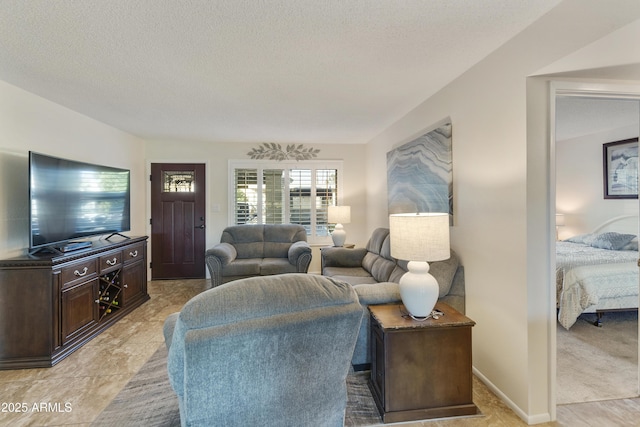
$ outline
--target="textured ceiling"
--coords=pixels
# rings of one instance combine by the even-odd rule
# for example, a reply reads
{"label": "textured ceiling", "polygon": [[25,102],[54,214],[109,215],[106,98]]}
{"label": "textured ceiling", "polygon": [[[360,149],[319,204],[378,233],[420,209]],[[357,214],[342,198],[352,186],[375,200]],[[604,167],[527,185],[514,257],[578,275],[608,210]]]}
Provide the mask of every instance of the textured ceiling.
{"label": "textured ceiling", "polygon": [[146,138],[234,142],[264,142],[365,143],[555,6],[560,0],[513,1],[509,0],[186,0],[0,0],[0,79],[124,131]]}

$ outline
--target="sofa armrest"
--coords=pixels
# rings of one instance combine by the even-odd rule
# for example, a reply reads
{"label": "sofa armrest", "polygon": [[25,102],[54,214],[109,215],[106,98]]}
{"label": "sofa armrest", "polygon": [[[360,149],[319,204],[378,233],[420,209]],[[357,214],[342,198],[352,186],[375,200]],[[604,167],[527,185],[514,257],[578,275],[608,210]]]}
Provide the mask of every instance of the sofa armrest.
{"label": "sofa armrest", "polygon": [[401,298],[398,284],[393,282],[381,282],[381,283],[353,285],[363,310],[361,324],[352,359],[352,364],[355,370],[368,369],[371,362],[370,357],[370,318],[368,308],[369,305],[375,305],[401,302]]}
{"label": "sofa armrest", "polygon": [[353,287],[357,294],[360,302],[363,306],[392,303],[401,301],[399,286],[397,283],[391,282],[381,282],[381,283],[353,285]]}
{"label": "sofa armrest", "polygon": [[226,243],[220,243],[207,250],[205,254],[205,261],[210,273],[211,279],[211,288],[221,285],[222,283],[222,270],[224,266],[230,264],[237,256],[237,252],[233,245]]}
{"label": "sofa armrest", "polygon": [[465,295],[465,281],[464,268],[463,266],[459,266],[454,277],[452,285],[449,291],[448,295],[462,296],[463,298]]}
{"label": "sofa armrest", "polygon": [[237,252],[234,246],[228,243],[220,243],[206,251],[206,257],[216,257],[220,259],[222,265],[227,265],[234,260],[237,256]]}
{"label": "sofa armrest", "polygon": [[352,249],[341,247],[327,247],[321,249],[322,265],[325,267],[362,267],[362,263],[365,256],[368,251],[364,248],[352,248]]}
{"label": "sofa armrest", "polygon": [[305,241],[295,241],[290,247],[288,251],[288,256],[289,262],[297,267],[297,272],[302,273],[307,273],[312,257],[312,253],[310,245]]}

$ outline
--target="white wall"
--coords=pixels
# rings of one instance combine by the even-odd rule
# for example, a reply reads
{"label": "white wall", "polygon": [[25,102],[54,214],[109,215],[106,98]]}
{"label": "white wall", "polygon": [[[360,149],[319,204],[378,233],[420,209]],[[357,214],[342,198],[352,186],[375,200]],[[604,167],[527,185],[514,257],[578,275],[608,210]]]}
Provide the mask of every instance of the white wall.
{"label": "white wall", "polygon": [[596,1],[567,0],[515,38],[412,111],[367,145],[369,228],[387,224],[386,198],[379,196],[386,187],[386,177],[375,172],[383,168],[386,152],[417,135],[424,129],[448,116],[452,118],[455,222],[452,232],[452,246],[460,255],[466,271],[467,315],[477,322],[473,332],[473,360],[475,372],[524,419],[531,423],[542,422],[554,417],[551,351],[550,313],[549,242],[555,235],[549,225],[549,93],[547,80],[529,81],[527,76],[640,17],[640,9],[635,2],[616,2],[615,6]]}
{"label": "white wall", "polygon": [[[242,143],[224,144],[211,144],[200,142],[152,140],[146,142],[146,150],[147,164],[156,163],[182,163],[187,162],[206,163],[207,172],[207,248],[219,242],[223,229],[229,224],[228,213],[228,193],[229,189],[228,170],[228,160],[249,160],[248,152],[259,144]],[[316,160],[343,160],[343,204],[351,206],[351,223],[344,225],[347,235],[347,241],[364,247],[372,230],[367,228],[365,195],[366,183],[365,176],[366,164],[363,160],[365,149],[365,145],[357,144],[338,145],[334,144],[322,144],[313,146],[321,151]],[[309,272],[320,272],[320,258],[319,247],[314,247],[312,261]],[[305,161],[299,161],[302,166]],[[220,209],[214,209],[214,205]]]}
{"label": "white wall", "polygon": [[[639,124],[627,128],[617,129],[601,133],[588,135],[556,142],[556,213],[563,213],[565,218],[565,226],[558,227],[558,238],[563,239],[576,235],[590,232],[605,221],[617,216],[629,214],[638,214],[638,199],[603,199],[603,144],[605,143],[638,137]],[[640,120],[640,110],[637,118]]]}
{"label": "white wall", "polygon": [[23,255],[29,246],[28,154],[30,150],[65,158],[131,169],[131,229],[130,235],[142,235],[146,233],[144,200],[145,196],[144,143],[139,139],[4,82],[0,80],[0,183],[0,258]]}

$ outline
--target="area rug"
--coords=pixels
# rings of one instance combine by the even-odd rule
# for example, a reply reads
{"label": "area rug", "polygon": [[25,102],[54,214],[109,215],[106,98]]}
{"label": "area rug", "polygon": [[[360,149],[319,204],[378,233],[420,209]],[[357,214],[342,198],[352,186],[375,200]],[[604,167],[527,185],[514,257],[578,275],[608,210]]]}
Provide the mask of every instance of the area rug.
{"label": "area rug", "polygon": [[[92,426],[120,426],[169,427],[180,426],[179,410],[176,396],[170,386],[166,370],[167,350],[163,344],[134,376],[123,389],[98,417]],[[381,420],[367,384],[369,372],[351,373],[347,378],[348,400],[345,421],[344,425],[349,427],[382,425]]]}
{"label": "area rug", "polygon": [[593,325],[595,314],[583,314],[568,331],[559,325],[557,331],[557,404],[563,404],[638,397],[638,312],[612,312],[605,314],[602,320],[603,327],[597,327]]}

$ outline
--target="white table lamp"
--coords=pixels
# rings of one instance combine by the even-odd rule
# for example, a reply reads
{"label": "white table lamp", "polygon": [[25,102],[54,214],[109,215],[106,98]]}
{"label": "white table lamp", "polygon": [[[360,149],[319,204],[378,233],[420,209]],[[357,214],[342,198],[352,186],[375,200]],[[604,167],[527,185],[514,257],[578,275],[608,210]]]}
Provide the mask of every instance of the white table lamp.
{"label": "white table lamp", "polygon": [[334,245],[335,246],[339,247],[343,246],[346,239],[346,233],[344,229],[342,224],[346,223],[350,223],[350,206],[328,206],[328,222],[336,224],[335,228],[332,234],[331,234]]}
{"label": "white table lamp", "polygon": [[421,320],[430,316],[439,296],[439,287],[436,279],[429,272],[429,262],[449,259],[450,255],[449,222],[449,213],[416,213],[412,214],[394,214],[389,216],[390,230],[390,248],[391,254],[394,258],[408,261],[408,272],[403,275],[399,283],[401,298],[406,309],[414,319]]}
{"label": "white table lamp", "polygon": [[556,219],[556,240],[559,240],[559,227],[565,226],[565,215],[563,214],[559,214],[557,213],[555,217]]}

